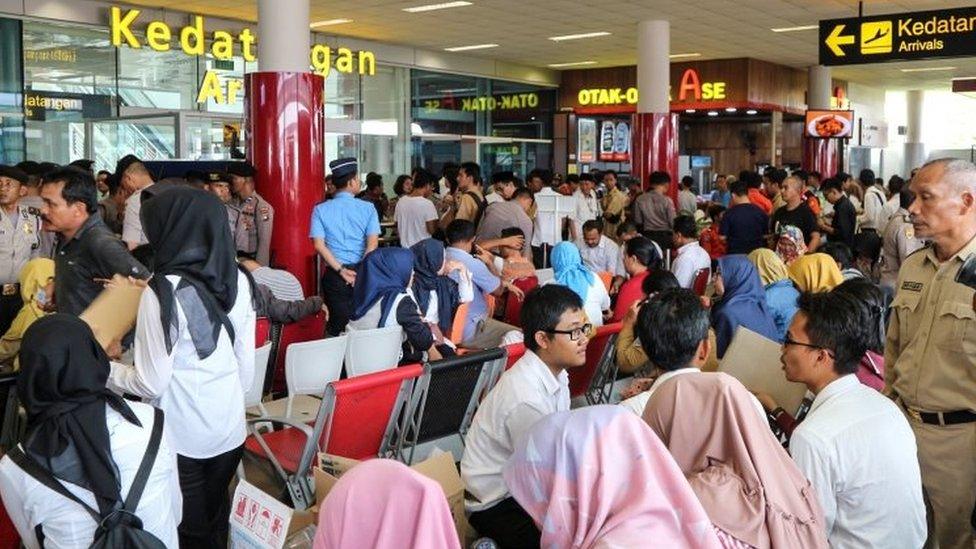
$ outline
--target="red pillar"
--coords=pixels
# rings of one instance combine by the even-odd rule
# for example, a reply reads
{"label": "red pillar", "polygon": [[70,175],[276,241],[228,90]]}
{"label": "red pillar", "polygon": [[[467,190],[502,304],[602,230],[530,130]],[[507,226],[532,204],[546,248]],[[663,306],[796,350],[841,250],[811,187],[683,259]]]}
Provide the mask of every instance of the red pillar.
{"label": "red pillar", "polygon": [[822,178],[833,177],[839,170],[839,149],[840,141],[836,139],[811,138],[803,137],[803,151],[802,166],[805,171],[816,171],[821,173]]}
{"label": "red pillar", "polygon": [[315,254],[309,238],[310,219],[312,210],[321,197],[324,178],[324,131],[325,123],[323,95],[324,82],[322,77],[311,73],[281,72],[257,72],[245,75],[246,96],[245,119],[247,134],[247,157],[257,170],[255,190],[275,208],[271,248],[271,256],[274,263],[294,274],[301,283],[306,295],[313,295],[316,287]]}
{"label": "red pillar", "polygon": [[674,113],[637,113],[632,116],[632,175],[640,181],[641,189],[646,189],[649,175],[655,171],[665,171],[671,175],[672,183],[669,188],[669,194],[677,206],[678,182],[678,115]]}

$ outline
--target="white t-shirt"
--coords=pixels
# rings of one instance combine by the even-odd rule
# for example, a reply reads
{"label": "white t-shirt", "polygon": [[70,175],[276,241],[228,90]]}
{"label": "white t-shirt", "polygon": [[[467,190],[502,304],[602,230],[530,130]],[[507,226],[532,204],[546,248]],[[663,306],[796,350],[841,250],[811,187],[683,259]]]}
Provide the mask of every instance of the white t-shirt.
{"label": "white t-shirt", "polygon": [[[108,387],[118,392],[125,392],[145,398],[165,412],[168,432],[180,434],[171,440],[175,453],[191,458],[206,459],[227,452],[243,444],[246,437],[244,391],[252,385],[254,372],[255,336],[255,311],[251,304],[250,286],[245,274],[238,271],[236,300],[228,315],[235,332],[233,341],[225,329],[221,330],[215,350],[205,360],[198,357],[189,330],[186,316],[179,302],[174,300],[174,311],[178,316],[180,331],[169,353],[166,348],[158,298],[151,288],[143,290],[137,317],[134,351],[134,367],[112,362]],[[168,274],[167,278],[175,289],[182,278]]]}
{"label": "white t-shirt", "polygon": [[[54,492],[26,473],[7,456],[0,460],[0,493],[3,503],[25,546],[31,549],[40,547],[35,532],[36,525],[43,524],[44,546],[48,548],[69,547],[87,547],[91,544],[97,525],[91,515],[76,503]],[[177,526],[182,520],[182,498],[175,455],[170,442],[180,436],[166,417],[164,421],[164,431],[157,455],[135,513],[143,521],[143,529],[156,537],[168,547],[178,547]],[[142,427],[130,423],[106,404],[106,424],[108,428],[112,459],[118,468],[123,498],[127,495],[150,440],[154,418],[152,406],[130,401],[129,406],[141,423]],[[61,482],[67,490],[92,507],[97,508],[95,497],[89,490],[67,482]]]}
{"label": "white t-shirt", "polygon": [[671,266],[671,270],[682,288],[691,289],[694,282],[695,274],[702,269],[709,269],[711,266],[711,259],[707,251],[704,250],[696,240],[684,245],[677,250],[677,254]]}
{"label": "white t-shirt", "polygon": [[140,216],[142,200],[142,191],[152,185],[148,185],[140,190],[135,192],[126,199],[123,223],[122,239],[125,243],[130,244],[141,245],[149,242],[143,230]]}
{"label": "white t-shirt", "polygon": [[401,246],[407,248],[431,236],[427,229],[426,222],[438,220],[437,212],[433,203],[428,198],[408,195],[400,198],[397,202],[395,209],[394,216],[397,226]]}

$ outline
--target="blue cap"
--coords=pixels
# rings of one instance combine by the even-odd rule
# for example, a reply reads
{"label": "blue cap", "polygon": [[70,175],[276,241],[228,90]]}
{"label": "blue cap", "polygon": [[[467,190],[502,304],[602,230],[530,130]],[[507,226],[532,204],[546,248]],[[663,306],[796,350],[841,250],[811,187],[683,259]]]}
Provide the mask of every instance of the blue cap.
{"label": "blue cap", "polygon": [[333,178],[339,178],[351,174],[358,173],[358,163],[357,159],[349,157],[350,158],[342,158],[332,161],[329,165]]}

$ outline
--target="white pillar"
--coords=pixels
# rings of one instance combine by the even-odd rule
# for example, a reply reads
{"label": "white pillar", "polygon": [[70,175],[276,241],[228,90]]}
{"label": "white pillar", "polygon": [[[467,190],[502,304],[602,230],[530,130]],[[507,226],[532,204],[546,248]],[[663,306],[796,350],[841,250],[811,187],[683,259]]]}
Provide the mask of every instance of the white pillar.
{"label": "white pillar", "polygon": [[309,0],[258,0],[258,21],[257,38],[259,69],[263,72],[308,72],[310,63],[310,39]]}
{"label": "white pillar", "polygon": [[639,91],[639,97],[637,108],[637,113],[670,113],[669,93],[670,75],[670,26],[668,21],[660,20],[646,20],[638,23],[637,82],[637,87]]}
{"label": "white pillar", "polygon": [[830,102],[832,86],[831,77],[831,71],[829,67],[817,65],[808,67],[808,90],[807,95],[808,109],[815,110],[823,110],[830,109]]}
{"label": "white pillar", "polygon": [[906,93],[907,116],[906,140],[904,154],[904,174],[907,178],[912,169],[922,166],[926,159],[926,152],[922,137],[924,90],[911,90]]}

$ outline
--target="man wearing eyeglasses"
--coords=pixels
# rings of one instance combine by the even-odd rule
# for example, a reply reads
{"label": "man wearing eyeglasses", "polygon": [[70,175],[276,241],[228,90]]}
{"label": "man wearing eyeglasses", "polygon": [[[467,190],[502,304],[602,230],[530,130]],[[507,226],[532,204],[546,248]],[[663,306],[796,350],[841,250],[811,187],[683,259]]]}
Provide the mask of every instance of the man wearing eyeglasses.
{"label": "man wearing eyeglasses", "polygon": [[[794,429],[788,449],[799,468],[812,483],[824,511],[826,531],[831,548],[900,547],[922,547],[927,530],[916,444],[912,430],[898,406],[877,391],[861,383],[854,374],[870,340],[866,332],[872,324],[864,315],[863,308],[837,292],[801,295],[798,311],[785,335],[781,357],[786,380],[803,383],[815,397],[804,420]],[[776,416],[786,413],[778,407],[771,413]]]}
{"label": "man wearing eyeglasses", "polygon": [[567,370],[585,365],[588,339],[592,326],[587,324],[579,296],[565,286],[550,284],[533,291],[526,298],[521,313],[521,321],[524,333],[525,355],[506,372],[480,405],[465,439],[465,449],[461,464],[461,474],[469,493],[465,503],[470,515],[469,521],[481,536],[492,538],[500,547],[539,547],[540,533],[532,519],[510,495],[502,476],[503,468],[515,449],[537,421],[548,415],[569,409],[570,402]]}

